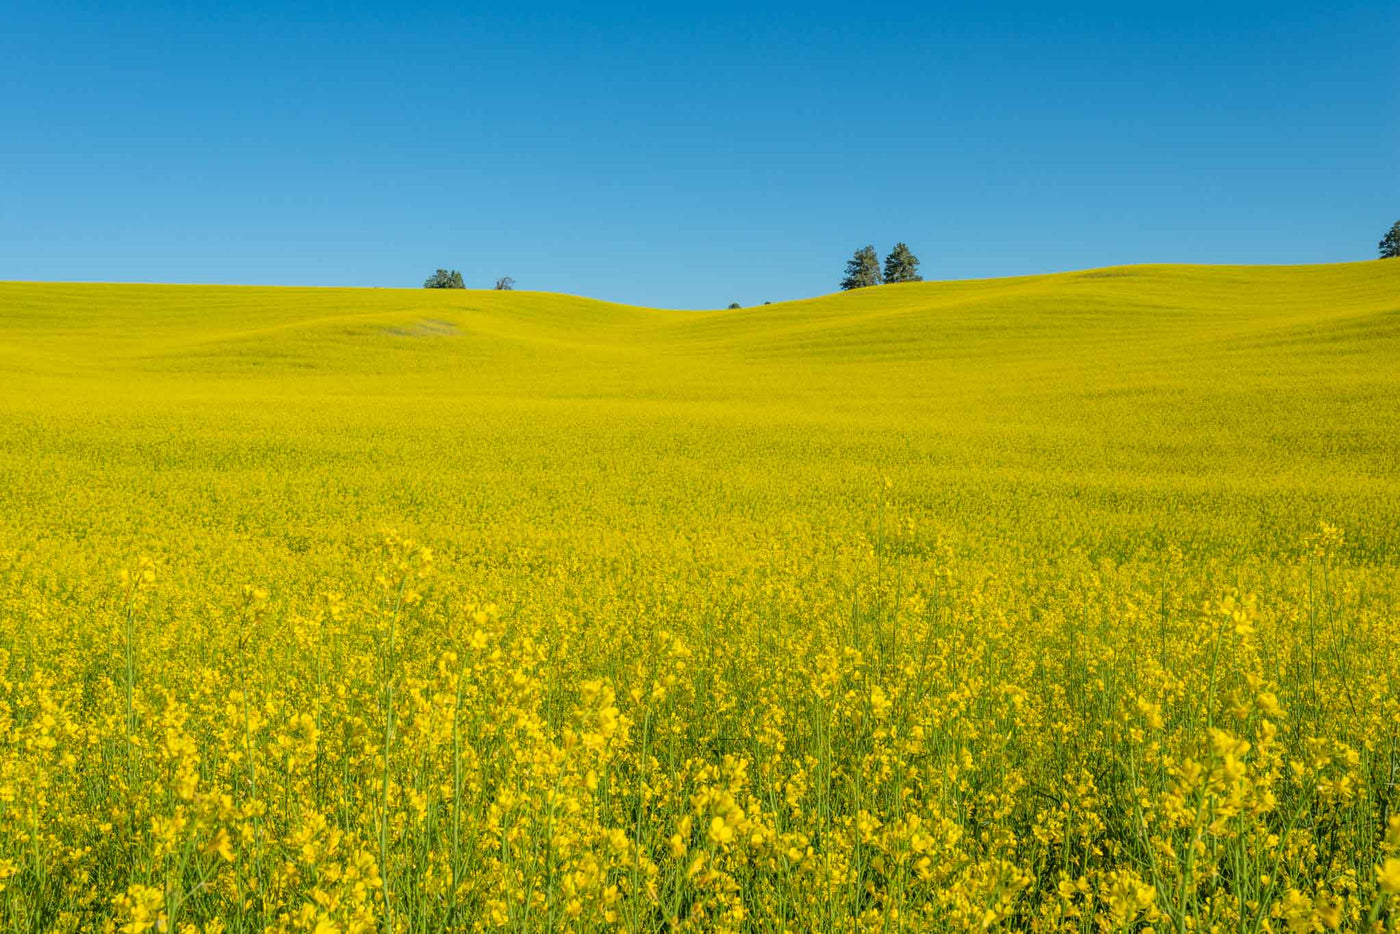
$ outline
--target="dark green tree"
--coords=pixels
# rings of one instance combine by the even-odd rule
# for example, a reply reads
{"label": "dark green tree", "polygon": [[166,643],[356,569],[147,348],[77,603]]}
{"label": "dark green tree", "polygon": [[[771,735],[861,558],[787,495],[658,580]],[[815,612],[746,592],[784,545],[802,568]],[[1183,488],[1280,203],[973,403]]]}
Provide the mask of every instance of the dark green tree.
{"label": "dark green tree", "polygon": [[922,278],[917,271],[919,261],[910,251],[905,243],[899,242],[884,261],[884,269],[883,276],[885,284],[912,282],[921,282]]}
{"label": "dark green tree", "polygon": [[729,311],[730,310],[740,309],[742,306],[737,302],[732,302],[728,307]]}
{"label": "dark green tree", "polygon": [[443,269],[437,269],[435,273],[424,282],[424,288],[439,289],[465,289],[464,281],[460,272],[455,270],[450,271]]}
{"label": "dark green tree", "polygon": [[515,285],[515,281],[512,277],[506,276],[501,276],[496,282],[494,286],[495,290],[513,290]]}
{"label": "dark green tree", "polygon": [[882,281],[879,259],[872,245],[868,245],[856,251],[847,264],[845,276],[839,286],[844,290],[849,290],[880,285]]}
{"label": "dark green tree", "polygon": [[1397,221],[1390,229],[1378,245],[1380,258],[1400,258],[1400,221]]}

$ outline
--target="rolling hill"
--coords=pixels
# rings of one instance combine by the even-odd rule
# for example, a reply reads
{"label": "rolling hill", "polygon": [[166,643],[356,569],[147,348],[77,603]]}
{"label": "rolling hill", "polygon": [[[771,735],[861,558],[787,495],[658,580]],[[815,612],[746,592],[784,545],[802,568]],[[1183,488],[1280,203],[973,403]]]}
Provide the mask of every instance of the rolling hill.
{"label": "rolling hill", "polygon": [[168,929],[184,931],[545,930],[1323,930],[1391,916],[1400,885],[1400,821],[1393,816],[1400,687],[1400,261],[1313,267],[1130,267],[988,281],[901,285],[737,311],[676,312],[532,293],[0,283],[0,829],[0,923],[8,930]]}
{"label": "rolling hill", "polygon": [[[59,535],[75,521],[63,515],[73,493],[54,477],[88,476],[82,495],[137,481],[170,460],[186,466],[164,484],[229,483],[229,463],[278,480],[271,497],[369,462],[395,463],[400,473],[351,482],[364,517],[434,527],[431,497],[406,510],[394,501],[403,486],[443,490],[445,516],[466,508],[475,522],[494,512],[502,489],[467,478],[513,478],[554,497],[627,503],[642,493],[656,503],[699,495],[717,511],[751,511],[777,488],[798,498],[856,511],[850,492],[886,474],[942,507],[953,501],[1004,527],[1024,510],[1090,511],[1077,535],[1112,538],[1119,522],[1156,526],[1165,503],[1176,503],[1175,528],[1243,522],[1261,534],[1290,535],[1322,514],[1355,523],[1360,541],[1390,553],[1396,545],[1394,480],[1400,460],[1400,264],[1375,262],[1311,267],[1139,266],[997,280],[902,285],[733,311],[681,312],[627,307],[561,295],[513,292],[0,283],[0,408],[4,413],[5,512],[14,524],[40,516]],[[311,525],[337,524],[345,503],[321,502]],[[1203,508],[1222,499],[1251,502],[1249,510]],[[129,515],[106,517],[108,532],[130,526]]]}

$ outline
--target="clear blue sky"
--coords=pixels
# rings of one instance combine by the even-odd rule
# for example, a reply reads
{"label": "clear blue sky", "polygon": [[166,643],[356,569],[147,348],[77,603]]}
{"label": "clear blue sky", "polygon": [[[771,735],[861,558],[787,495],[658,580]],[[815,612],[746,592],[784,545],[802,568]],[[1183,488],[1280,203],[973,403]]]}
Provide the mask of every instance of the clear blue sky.
{"label": "clear blue sky", "polygon": [[708,3],[681,11],[656,3],[255,3],[4,0],[0,5],[0,279],[416,286],[437,266],[459,268],[473,287],[510,273],[521,286],[673,308],[750,304],[831,292],[851,251],[869,241],[883,254],[899,239],[911,244],[928,278],[983,277],[1147,261],[1289,263],[1371,259],[1383,231],[1400,216],[1400,3],[1186,2],[1140,4]]}

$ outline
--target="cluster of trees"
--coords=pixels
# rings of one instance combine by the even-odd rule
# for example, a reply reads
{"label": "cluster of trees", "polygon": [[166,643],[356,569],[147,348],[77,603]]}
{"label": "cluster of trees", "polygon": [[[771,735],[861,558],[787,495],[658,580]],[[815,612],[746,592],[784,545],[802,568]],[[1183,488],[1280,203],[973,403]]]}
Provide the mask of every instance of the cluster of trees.
{"label": "cluster of trees", "polygon": [[886,257],[882,268],[873,245],[868,245],[856,251],[847,264],[845,275],[840,284],[843,291],[885,284],[923,281],[918,272],[919,261],[904,243],[900,241]]}
{"label": "cluster of trees", "polygon": [[1400,221],[1396,221],[1378,244],[1380,258],[1400,258]]}
{"label": "cluster of trees", "polygon": [[[424,288],[435,289],[465,289],[464,279],[458,270],[447,270],[439,268],[424,283]],[[495,281],[494,290],[513,290],[516,281],[508,276],[502,276]]]}
{"label": "cluster of trees", "polygon": [[440,268],[424,282],[424,288],[437,289],[465,289],[464,281],[460,272],[456,270],[449,271]]}

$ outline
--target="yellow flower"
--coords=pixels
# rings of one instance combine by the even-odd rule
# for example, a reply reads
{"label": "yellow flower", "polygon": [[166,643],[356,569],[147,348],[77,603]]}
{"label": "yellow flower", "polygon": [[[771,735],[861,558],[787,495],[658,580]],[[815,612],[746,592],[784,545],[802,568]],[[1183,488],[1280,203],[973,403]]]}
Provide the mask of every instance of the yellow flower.
{"label": "yellow flower", "polygon": [[164,891],[158,888],[137,884],[129,887],[125,894],[117,896],[113,901],[119,917],[126,920],[119,930],[124,934],[140,934],[153,928],[164,929],[166,917],[163,911],[164,903]]}
{"label": "yellow flower", "polygon": [[212,854],[216,854],[228,862],[233,862],[235,857],[230,836],[226,828],[221,827],[216,832],[207,847],[207,851]]}
{"label": "yellow flower", "polygon": [[1388,895],[1400,894],[1400,858],[1388,857],[1376,869],[1376,877],[1382,892]]}

